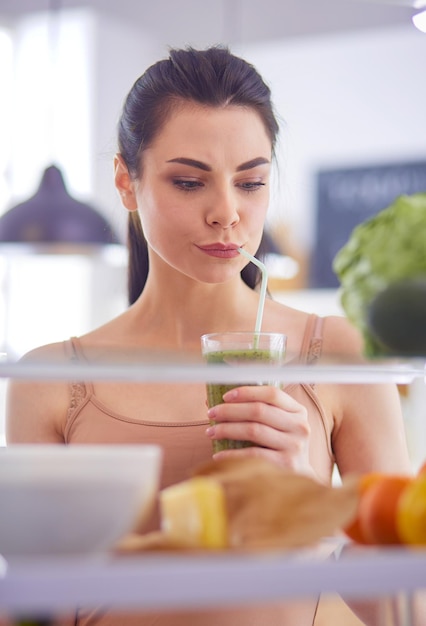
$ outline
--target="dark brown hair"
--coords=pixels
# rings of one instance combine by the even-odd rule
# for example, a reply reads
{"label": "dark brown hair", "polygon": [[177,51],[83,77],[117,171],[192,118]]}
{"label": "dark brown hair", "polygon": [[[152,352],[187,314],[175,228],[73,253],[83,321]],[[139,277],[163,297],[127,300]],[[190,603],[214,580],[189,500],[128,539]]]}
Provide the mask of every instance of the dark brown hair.
{"label": "dark brown hair", "polygon": [[[167,59],[160,61],[148,68],[144,74],[136,80],[125,101],[118,128],[119,150],[132,178],[137,179],[141,174],[141,155],[152,143],[173,109],[183,101],[217,107],[236,105],[252,109],[258,113],[264,124],[274,150],[279,127],[272,107],[270,90],[254,67],[244,60],[234,55],[225,47],[215,46],[204,50],[196,50],[192,48],[171,50]],[[138,213],[132,211],[129,215],[128,230],[129,263],[128,268],[128,296],[130,305],[137,299],[144,287],[149,270],[147,248]],[[259,270],[250,262],[242,271],[242,278],[253,289],[259,280]],[[257,256],[263,251],[261,243]]]}

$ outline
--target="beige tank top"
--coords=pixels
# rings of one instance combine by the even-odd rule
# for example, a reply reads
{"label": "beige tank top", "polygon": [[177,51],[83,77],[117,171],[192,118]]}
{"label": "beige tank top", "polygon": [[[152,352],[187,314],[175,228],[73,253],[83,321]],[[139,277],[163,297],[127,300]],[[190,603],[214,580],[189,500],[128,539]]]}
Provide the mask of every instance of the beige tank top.
{"label": "beige tank top", "polygon": [[[73,382],[70,387],[70,403],[63,435],[66,444],[93,443],[153,443],[163,447],[163,468],[161,488],[188,478],[195,467],[211,460],[211,441],[205,436],[208,419],[195,422],[166,423],[135,420],[109,409],[96,395],[96,387],[90,382]],[[78,626],[198,626],[288,626],[312,626],[318,600],[313,598],[302,602],[248,607],[236,607],[198,612],[190,612],[121,614],[102,609],[79,612],[76,622]],[[331,444],[331,426],[313,385],[303,384],[290,384],[285,387],[286,392],[307,408],[311,430],[312,441],[317,443],[310,451],[312,465],[320,479],[326,483],[330,481],[334,462]],[[321,355],[323,319],[313,314],[308,317],[298,362],[313,364]],[[63,344],[68,357],[73,360],[87,361],[78,338],[74,337]],[[151,529],[158,526],[158,511],[147,528]]]}
{"label": "beige tank top", "polygon": [[[95,385],[89,382],[73,382],[71,386],[69,407],[63,435],[66,444],[93,443],[116,444],[141,443],[156,444],[162,446],[164,455],[161,488],[188,478],[194,468],[209,461],[211,457],[211,441],[204,435],[208,424],[207,416],[201,421],[181,422],[153,422],[133,419],[112,410],[97,397]],[[326,483],[330,480],[334,462],[331,446],[331,426],[313,385],[301,384],[290,384],[285,387],[286,392],[307,408],[312,435],[311,439],[317,443],[310,451],[312,465],[321,480]],[[323,318],[312,314],[308,319],[299,357],[301,363],[314,363],[321,354]],[[78,338],[73,338],[63,343],[69,359],[87,361]]]}

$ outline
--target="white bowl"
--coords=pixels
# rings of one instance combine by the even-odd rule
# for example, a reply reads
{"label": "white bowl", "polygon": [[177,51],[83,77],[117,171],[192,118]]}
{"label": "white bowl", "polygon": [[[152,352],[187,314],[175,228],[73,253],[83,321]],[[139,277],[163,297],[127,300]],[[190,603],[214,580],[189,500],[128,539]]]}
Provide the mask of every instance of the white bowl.
{"label": "white bowl", "polygon": [[0,553],[7,557],[16,556],[87,554],[100,553],[113,546],[115,542],[138,523],[142,523],[152,511],[158,489],[162,457],[161,448],[153,445],[16,445],[0,449]]}

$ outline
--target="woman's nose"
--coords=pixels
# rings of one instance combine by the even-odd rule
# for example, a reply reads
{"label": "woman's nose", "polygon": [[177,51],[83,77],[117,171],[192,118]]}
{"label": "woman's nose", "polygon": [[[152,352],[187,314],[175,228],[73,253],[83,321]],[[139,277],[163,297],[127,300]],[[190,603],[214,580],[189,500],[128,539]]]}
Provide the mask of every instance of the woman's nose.
{"label": "woman's nose", "polygon": [[237,203],[237,199],[230,193],[221,193],[211,199],[211,205],[207,213],[207,222],[213,226],[218,226],[222,228],[229,228],[234,226],[239,223],[240,219]]}

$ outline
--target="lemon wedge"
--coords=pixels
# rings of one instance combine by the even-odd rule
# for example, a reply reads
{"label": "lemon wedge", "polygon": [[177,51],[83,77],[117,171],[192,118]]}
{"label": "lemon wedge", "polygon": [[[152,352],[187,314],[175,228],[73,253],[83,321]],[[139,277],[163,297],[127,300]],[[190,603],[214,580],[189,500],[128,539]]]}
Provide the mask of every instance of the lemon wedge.
{"label": "lemon wedge", "polygon": [[228,543],[227,517],[225,496],[222,486],[217,480],[207,477],[195,477],[191,479],[163,489],[160,494],[161,527],[164,533],[169,537],[189,546],[197,546],[209,549],[219,549],[227,547]]}

